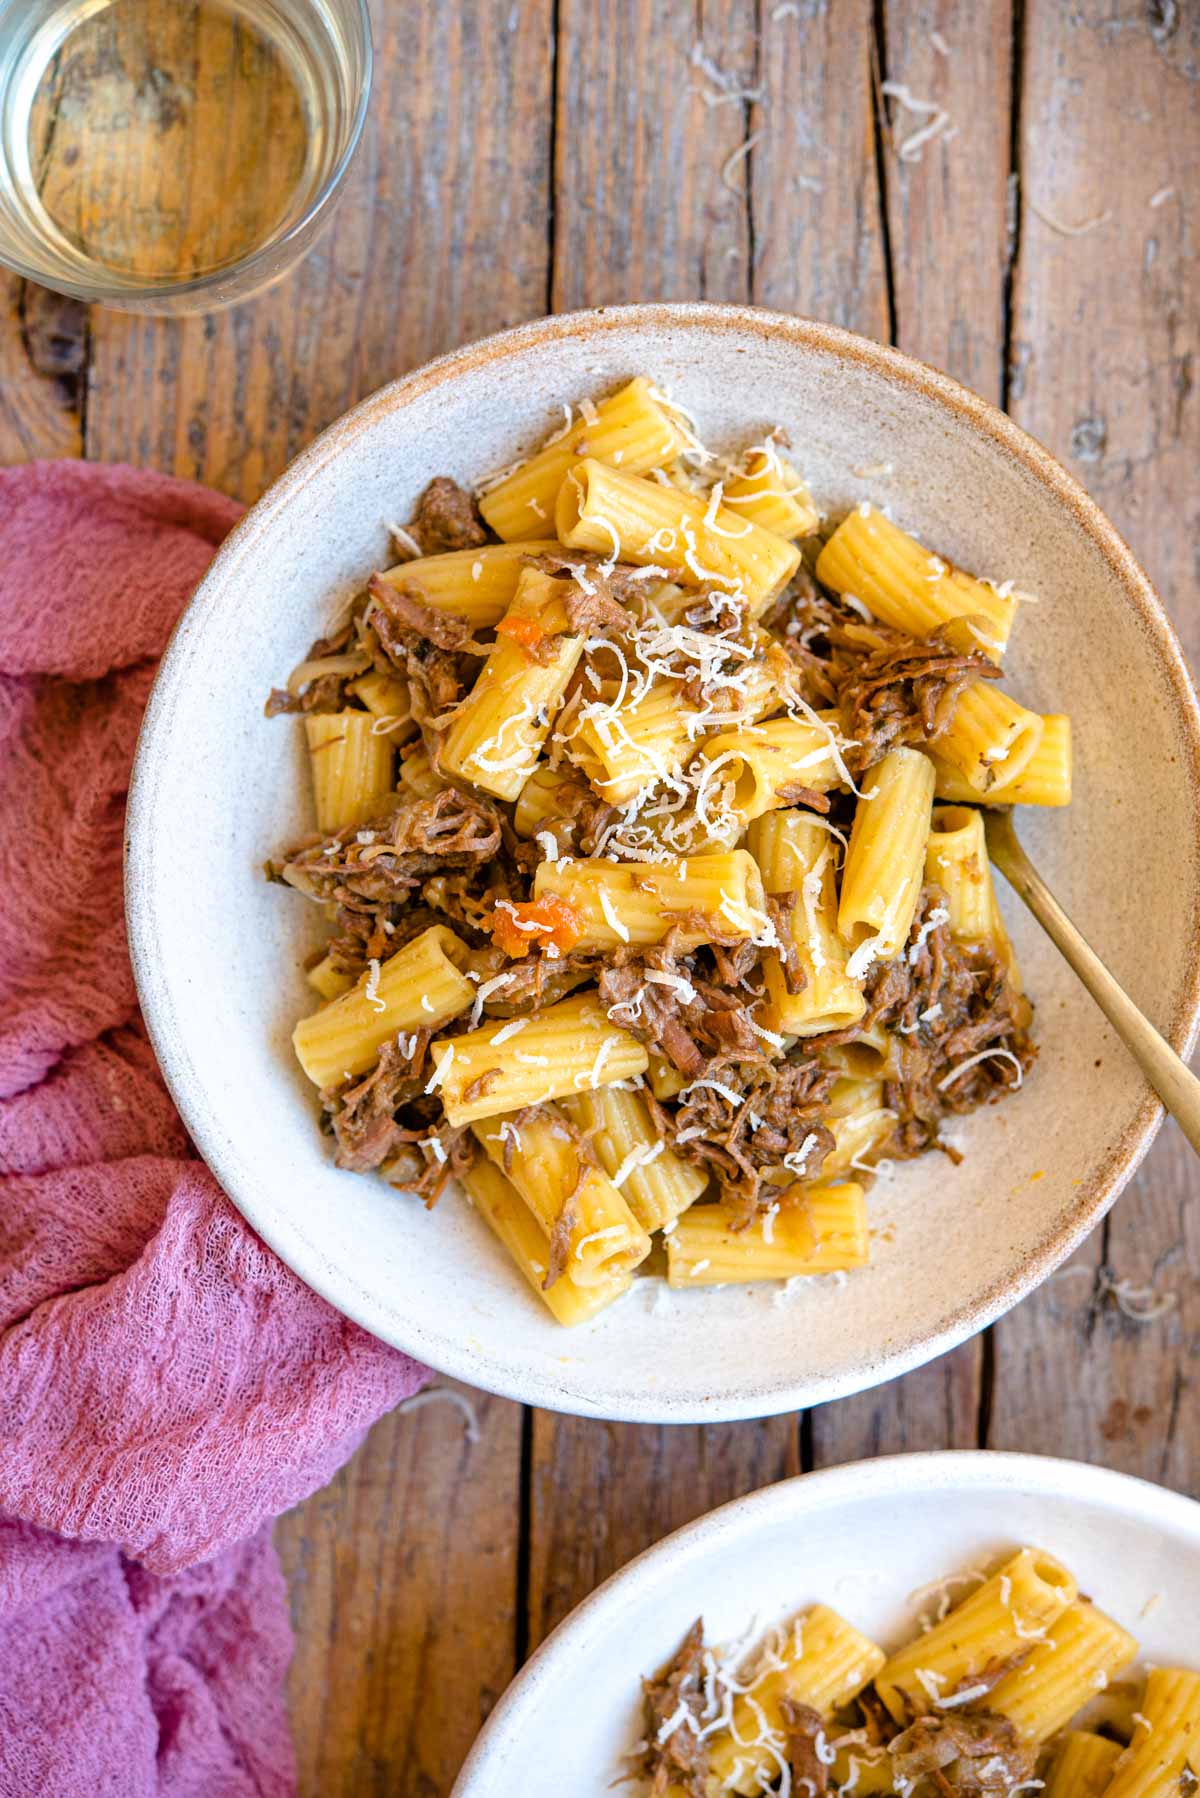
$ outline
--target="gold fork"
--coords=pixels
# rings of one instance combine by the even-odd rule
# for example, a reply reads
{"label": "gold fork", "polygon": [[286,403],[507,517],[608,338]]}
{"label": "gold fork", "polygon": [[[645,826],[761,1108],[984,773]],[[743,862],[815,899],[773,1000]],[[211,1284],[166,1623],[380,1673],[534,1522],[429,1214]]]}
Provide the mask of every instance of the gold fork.
{"label": "gold fork", "polygon": [[1176,1118],[1193,1149],[1200,1153],[1200,1081],[1136,1006],[1070,920],[1032,864],[1017,839],[1009,810],[983,809],[987,847],[991,859],[1036,918],[1110,1021],[1165,1106]]}

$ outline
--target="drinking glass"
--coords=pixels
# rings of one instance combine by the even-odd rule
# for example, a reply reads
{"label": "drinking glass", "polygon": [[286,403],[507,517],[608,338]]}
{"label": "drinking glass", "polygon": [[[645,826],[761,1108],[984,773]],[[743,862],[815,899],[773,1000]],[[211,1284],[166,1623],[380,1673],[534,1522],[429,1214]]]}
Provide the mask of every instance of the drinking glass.
{"label": "drinking glass", "polygon": [[334,210],[362,130],[370,88],[372,52],[367,0],[0,0],[0,262],[44,286],[124,310],[177,313],[206,310],[238,300],[279,278],[307,250]]}

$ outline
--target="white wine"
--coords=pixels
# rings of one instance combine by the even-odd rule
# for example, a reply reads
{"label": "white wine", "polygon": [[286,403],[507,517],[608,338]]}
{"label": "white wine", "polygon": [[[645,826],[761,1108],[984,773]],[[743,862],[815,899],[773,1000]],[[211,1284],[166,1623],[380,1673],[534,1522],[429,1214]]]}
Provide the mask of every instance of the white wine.
{"label": "white wine", "polygon": [[206,280],[236,266],[304,220],[340,152],[350,95],[339,58],[338,5],[311,0],[302,8],[292,0],[16,0],[0,0],[0,257],[7,260],[4,227],[24,240],[29,261],[38,244],[78,289],[92,282],[101,293],[111,281],[157,285]]}

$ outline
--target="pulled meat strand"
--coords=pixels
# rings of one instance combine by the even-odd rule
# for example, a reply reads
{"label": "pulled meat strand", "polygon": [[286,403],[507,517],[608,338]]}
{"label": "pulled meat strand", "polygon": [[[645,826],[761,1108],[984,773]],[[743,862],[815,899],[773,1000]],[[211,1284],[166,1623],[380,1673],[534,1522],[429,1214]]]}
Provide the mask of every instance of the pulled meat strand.
{"label": "pulled meat strand", "polygon": [[[651,1798],[664,1798],[670,1788],[677,1787],[690,1798],[705,1798],[708,1757],[707,1744],[700,1735],[703,1706],[703,1674],[704,1640],[702,1619],[696,1619],[675,1657],[655,1678],[642,1680],[646,1741],[638,1770],[650,1783]],[[675,1725],[662,1743],[658,1736],[670,1722]]]}
{"label": "pulled meat strand", "polygon": [[853,608],[826,594],[807,570],[802,570],[765,621],[780,634],[782,645],[801,679],[802,695],[812,705],[838,707],[848,745],[842,752],[851,773],[863,773],[897,745],[934,743],[951,724],[961,692],[974,681],[1000,678],[999,667],[983,653],[962,651],[953,643],[954,624],[943,626],[922,640],[874,621],[864,621]]}
{"label": "pulled meat strand", "polygon": [[851,771],[863,771],[896,746],[934,741],[951,725],[961,693],[974,681],[998,679],[1001,671],[991,659],[981,653],[961,653],[948,642],[945,629],[935,630],[923,642],[883,626],[862,624],[835,633],[834,644],[848,639],[848,647],[866,648],[867,653],[850,661],[837,682],[837,695],[845,734],[852,746],[844,752]]}
{"label": "pulled meat strand", "polygon": [[924,1777],[932,1781],[934,1790],[951,1798],[1002,1798],[1012,1787],[1032,1777],[1036,1755],[1023,1747],[1012,1723],[1006,1718],[983,1710],[967,1715],[930,1715],[919,1717],[889,1744],[894,1774],[909,1782]]}
{"label": "pulled meat strand", "polygon": [[962,945],[950,933],[947,923],[930,924],[931,913],[946,906],[942,890],[931,884],[922,888],[907,949],[876,970],[868,987],[868,1009],[860,1030],[878,1021],[893,1032],[897,1068],[884,1079],[884,1104],[897,1114],[897,1124],[882,1153],[895,1158],[910,1158],[930,1148],[944,1148],[939,1129],[946,1116],[962,1114],[1001,1097],[1016,1085],[1014,1066],[1003,1056],[981,1060],[943,1087],[942,1082],[974,1053],[1002,1050],[1013,1057],[1023,1077],[1036,1059],[1036,1047],[1029,1034],[1033,1008],[1016,987],[1006,965],[989,945]]}
{"label": "pulled meat strand", "polygon": [[427,485],[417,502],[408,530],[425,556],[481,546],[488,542],[488,533],[480,518],[473,497],[451,478],[443,476],[434,479]]}
{"label": "pulled meat strand", "polygon": [[576,1173],[571,1189],[565,1196],[549,1235],[549,1262],[542,1289],[548,1289],[566,1273],[569,1262],[571,1242],[579,1223],[579,1206],[583,1188],[595,1164],[589,1144],[575,1125],[564,1117],[563,1121],[572,1135],[576,1156]]}
{"label": "pulled meat strand", "polygon": [[502,840],[502,820],[497,804],[485,795],[469,795],[449,786],[426,798],[405,797],[387,802],[387,808],[365,825],[349,826],[324,838],[311,838],[284,857],[279,869],[281,878],[318,901],[341,903],[348,899],[382,903],[405,900],[423,876],[437,875],[448,868],[465,868],[486,863],[498,853]]}
{"label": "pulled meat strand", "polygon": [[811,1707],[785,1696],[780,1699],[779,1707],[784,1726],[785,1748],[791,1773],[794,1798],[824,1798],[829,1791],[829,1767],[821,1757],[820,1748],[825,1739],[824,1721],[820,1713]]}

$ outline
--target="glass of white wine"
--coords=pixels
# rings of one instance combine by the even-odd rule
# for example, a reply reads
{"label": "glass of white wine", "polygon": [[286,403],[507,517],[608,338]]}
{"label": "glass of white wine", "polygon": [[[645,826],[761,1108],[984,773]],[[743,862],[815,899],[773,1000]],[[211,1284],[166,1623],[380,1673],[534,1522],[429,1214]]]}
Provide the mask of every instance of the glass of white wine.
{"label": "glass of white wine", "polygon": [[367,0],[0,0],[0,262],[46,287],[125,310],[173,313],[207,310],[245,297],[281,276],[306,251],[335,208],[362,130],[370,89],[372,52]]}

